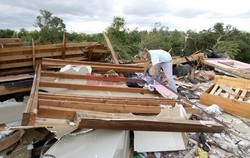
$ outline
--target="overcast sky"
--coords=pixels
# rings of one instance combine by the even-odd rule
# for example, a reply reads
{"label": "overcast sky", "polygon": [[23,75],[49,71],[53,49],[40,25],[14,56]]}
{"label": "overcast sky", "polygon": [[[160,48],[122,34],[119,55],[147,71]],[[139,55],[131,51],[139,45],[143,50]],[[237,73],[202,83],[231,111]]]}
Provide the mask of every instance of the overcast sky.
{"label": "overcast sky", "polygon": [[83,32],[90,33],[103,32],[112,22],[114,16],[119,16],[125,18],[126,26],[131,29],[138,27],[139,30],[151,30],[155,22],[159,22],[171,30],[175,29],[185,31],[189,29],[198,31],[212,27],[217,22],[222,22],[226,24],[229,24],[241,30],[250,32],[250,0],[168,0],[0,0],[0,29],[6,29],[6,28],[18,30],[21,28],[25,28],[29,30],[33,30],[35,29],[33,25],[38,15],[40,9],[46,9],[62,19],[66,25],[67,31]]}

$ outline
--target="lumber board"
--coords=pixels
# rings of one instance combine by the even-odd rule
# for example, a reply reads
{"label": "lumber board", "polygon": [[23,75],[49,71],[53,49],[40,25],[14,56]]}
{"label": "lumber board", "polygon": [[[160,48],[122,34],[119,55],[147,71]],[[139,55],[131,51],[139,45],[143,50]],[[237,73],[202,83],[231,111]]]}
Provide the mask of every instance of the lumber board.
{"label": "lumber board", "polygon": [[220,87],[215,93],[214,95],[219,95],[222,91],[222,89]]}
{"label": "lumber board", "polygon": [[241,101],[243,101],[243,97],[244,99],[247,93],[247,90],[243,90],[238,100]]}
{"label": "lumber board", "polygon": [[119,62],[117,58],[116,54],[110,41],[105,32],[103,32],[103,34],[109,49],[110,49],[112,57],[112,59],[113,59],[115,64],[119,64]]}
{"label": "lumber board", "polygon": [[217,104],[219,106],[225,111],[229,113],[230,113],[244,117],[249,118],[250,118],[250,105],[249,103],[236,100],[233,100],[229,98],[225,98],[220,96],[211,95],[211,94],[204,92],[200,97],[200,102],[205,105],[209,106],[213,104]]}
{"label": "lumber board", "polygon": [[33,75],[27,74],[21,74],[19,75],[14,75],[4,76],[0,76],[0,82],[5,82],[14,81],[28,79],[33,78]]}
{"label": "lumber board", "polygon": [[123,92],[136,93],[152,93],[154,94],[156,92],[152,92],[147,89],[141,88],[135,88],[119,87],[105,86],[101,86],[83,85],[77,84],[63,83],[59,83],[47,81],[40,81],[40,87],[46,87],[61,88],[65,88],[77,90],[90,90],[107,91]]}
{"label": "lumber board", "polygon": [[[62,100],[64,99],[58,100],[54,100],[53,98],[47,99],[41,98],[39,95],[39,99],[38,101],[39,107],[44,106],[51,106],[55,107],[70,108],[65,111],[70,110],[77,112],[79,110],[101,111],[103,112],[128,113],[147,114],[156,114],[160,113],[161,109],[160,105],[158,103],[158,106],[154,105],[141,105],[140,103],[134,104],[131,101],[130,104],[119,102],[94,102],[79,100],[75,101],[69,100]],[[185,108],[187,112],[187,113],[191,113],[198,114],[200,110],[191,108]]]}
{"label": "lumber board", "polygon": [[22,92],[27,92],[31,90],[31,86],[26,86],[14,88],[7,88],[6,86],[2,85],[0,85],[0,96],[4,95],[17,93]]}
{"label": "lumber board", "polygon": [[42,99],[61,100],[73,101],[84,102],[104,103],[119,104],[137,105],[152,106],[168,105],[175,106],[176,103],[181,104],[185,107],[190,107],[178,100],[170,100],[166,99],[166,100],[155,98],[131,98],[123,97],[125,98],[113,97],[109,97],[83,96],[71,95],[73,96],[63,95],[44,95],[40,93],[39,94],[39,98]]}
{"label": "lumber board", "polygon": [[219,69],[224,71],[235,75],[242,78],[249,79],[250,79],[250,76],[248,75],[244,75],[246,74],[242,73],[237,69],[238,70],[232,69],[228,69],[217,65],[209,62],[207,60],[206,62],[207,58],[206,60],[202,60],[202,62],[205,66],[206,65]]}
{"label": "lumber board", "polygon": [[214,81],[214,83],[219,84],[224,84],[232,87],[236,87],[242,89],[250,90],[250,80],[238,78],[229,77],[225,76],[222,76],[216,75]]}
{"label": "lumber board", "polygon": [[213,88],[211,92],[209,93],[213,95],[215,93],[219,86],[217,83]]}
{"label": "lumber board", "polygon": [[119,82],[126,82],[135,83],[139,82],[142,83],[145,81],[138,79],[126,78],[122,76],[112,76],[112,75],[105,77],[107,76],[97,75],[82,75],[74,74],[70,74],[59,72],[43,71],[41,71],[41,76],[46,77],[51,77],[62,78],[73,79],[77,79],[94,80],[102,81]]}
{"label": "lumber board", "polygon": [[22,133],[19,129],[18,131],[16,131],[12,134],[11,135],[6,137],[7,138],[3,138],[3,140],[0,140],[0,151],[2,151],[8,148],[12,145],[18,142],[21,138],[23,134],[23,131]]}
{"label": "lumber board", "polygon": [[[84,112],[79,112],[78,114],[78,118],[82,120],[81,121],[79,125],[79,127],[86,128],[92,128],[96,129],[100,128],[105,129],[110,129],[129,130],[152,131],[161,131],[184,132],[200,132],[204,130],[205,127],[208,130],[203,132],[221,132],[223,129],[223,127],[219,125],[211,125],[210,127],[203,125],[198,121],[188,120],[184,120],[180,118],[166,117],[168,118],[158,118],[154,116],[149,117],[145,116],[126,114],[105,113],[101,112],[91,112],[88,111]],[[112,117],[107,117],[109,116],[114,116]]]}
{"label": "lumber board", "polygon": [[12,43],[21,43],[22,42],[20,38],[0,38],[0,42],[1,44]]}

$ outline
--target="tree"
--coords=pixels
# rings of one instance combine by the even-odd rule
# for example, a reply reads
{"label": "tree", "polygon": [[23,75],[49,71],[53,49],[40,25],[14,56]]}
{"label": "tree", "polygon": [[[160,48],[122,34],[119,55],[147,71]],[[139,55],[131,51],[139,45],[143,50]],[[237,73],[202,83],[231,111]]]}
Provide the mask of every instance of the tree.
{"label": "tree", "polygon": [[65,23],[64,25],[63,20],[58,17],[54,16],[52,16],[52,13],[46,10],[40,10],[40,14],[42,15],[37,16],[36,22],[35,22],[34,26],[40,28],[40,30],[39,32],[41,37],[40,38],[40,42],[43,43],[57,43],[62,41],[63,32],[67,31],[66,30],[65,27],[66,29]]}
{"label": "tree", "polygon": [[0,29],[0,38],[9,38],[16,37],[16,31],[8,29]]}

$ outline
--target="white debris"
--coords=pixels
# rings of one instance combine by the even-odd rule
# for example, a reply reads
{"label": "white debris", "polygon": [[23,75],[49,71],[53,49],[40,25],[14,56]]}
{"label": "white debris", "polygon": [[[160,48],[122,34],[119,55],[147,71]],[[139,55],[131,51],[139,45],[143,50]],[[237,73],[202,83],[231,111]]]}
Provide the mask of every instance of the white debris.
{"label": "white debris", "polygon": [[221,112],[222,110],[218,105],[214,104],[210,106],[205,109],[205,111],[206,111],[211,114],[220,115],[223,113]]}

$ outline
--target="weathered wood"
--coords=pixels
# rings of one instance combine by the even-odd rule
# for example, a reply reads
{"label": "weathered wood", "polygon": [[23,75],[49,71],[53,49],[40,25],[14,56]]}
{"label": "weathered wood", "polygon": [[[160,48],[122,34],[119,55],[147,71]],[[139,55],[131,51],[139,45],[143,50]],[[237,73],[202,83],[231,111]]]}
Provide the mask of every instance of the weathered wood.
{"label": "weathered wood", "polygon": [[0,151],[4,151],[3,150],[8,148],[12,145],[18,142],[21,138],[23,134],[23,131],[22,133],[19,129],[18,131],[16,131],[12,134],[11,135],[4,138],[2,139],[4,140],[0,140]]}
{"label": "weathered wood", "polygon": [[29,99],[23,115],[22,124],[23,125],[33,125],[35,122],[35,118],[36,118],[38,103],[37,105],[38,98],[38,94],[40,78],[41,66],[41,64],[38,64],[36,67],[36,72],[34,77],[33,82]]}
{"label": "weathered wood", "polygon": [[48,77],[64,78],[71,79],[76,79],[93,80],[101,81],[118,82],[126,82],[135,83],[139,82],[140,83],[144,83],[144,81],[139,79],[136,79],[126,78],[122,76],[111,76],[113,75],[106,77],[107,76],[97,75],[84,75],[70,74],[59,72],[43,71],[41,71],[41,76]]}
{"label": "weathered wood", "polygon": [[216,84],[210,93],[212,95],[215,93],[219,86],[220,85]]}
{"label": "weathered wood", "polygon": [[33,67],[34,71],[35,69],[36,64],[35,61],[36,57],[35,50],[35,46],[33,38],[32,39],[32,55]]}
{"label": "weathered wood", "polygon": [[64,31],[63,36],[62,49],[62,58],[64,59],[65,58],[66,46],[66,34]]}
{"label": "weathered wood", "polygon": [[74,61],[68,60],[50,59],[43,59],[42,62],[43,67],[54,68],[59,68],[63,67],[68,64],[73,65],[87,65],[91,66],[92,70],[95,71],[107,71],[105,72],[112,70],[116,72],[120,72],[124,73],[143,72],[143,68],[142,67],[134,66],[129,66],[113,64],[101,63],[90,62],[84,61]]}
{"label": "weathered wood", "polygon": [[125,98],[115,97],[103,97],[97,96],[99,97],[93,96],[88,96],[70,95],[64,95],[60,94],[56,95],[52,94],[44,95],[45,94],[40,92],[39,94],[39,98],[42,99],[60,100],[75,101],[85,102],[104,103],[119,104],[138,105],[153,106],[168,105],[175,106],[176,103],[181,104],[185,107],[190,107],[178,100],[174,100],[158,98],[131,98],[123,97]]}
{"label": "weathered wood", "polygon": [[150,93],[154,94],[156,92],[152,92],[147,89],[141,88],[133,88],[121,87],[103,86],[99,86],[85,85],[75,84],[63,83],[59,83],[47,81],[41,81],[40,83],[40,87],[46,87],[61,88],[65,88],[77,90],[89,90],[106,91],[124,92],[135,93]]}
{"label": "weathered wood", "polygon": [[[110,129],[129,130],[152,131],[160,131],[183,132],[204,132],[208,133],[213,132],[221,132],[223,129],[223,127],[219,125],[212,125],[209,127],[205,125],[203,125],[197,121],[185,120],[174,118],[167,118],[161,119],[153,116],[151,117],[140,116],[138,115],[120,114],[96,112],[80,112],[82,113],[78,113],[78,116],[81,121],[79,125],[79,127],[86,128],[90,128],[99,129],[97,128],[106,129]],[[112,118],[108,118],[107,116],[113,116]]]}
{"label": "weathered wood", "polygon": [[[226,98],[222,96],[218,96],[209,94],[211,90],[211,87],[203,93],[200,97],[200,101],[201,103],[209,106],[213,104],[217,104],[219,106],[225,111],[232,114],[237,115],[248,118],[250,118],[250,103],[244,100],[247,92],[247,89],[240,89],[243,87],[248,88],[248,83],[249,85],[250,81],[246,82],[245,81],[245,85],[241,84],[237,79],[226,77],[222,77],[216,76],[215,78],[215,84],[221,83],[219,84],[225,84],[229,85],[229,83],[234,86],[238,86],[241,88],[235,87],[236,89],[233,96],[231,93],[229,98]],[[222,81],[228,78],[229,78],[229,81],[224,81],[226,82]],[[216,78],[223,79],[223,80],[221,80],[216,79]],[[236,80],[235,82],[233,81]]]}
{"label": "weathered wood", "polygon": [[[128,113],[147,114],[156,114],[160,113],[161,109],[160,105],[157,106],[153,105],[154,106],[148,105],[132,104],[112,102],[105,102],[107,103],[101,102],[95,102],[83,101],[77,100],[79,101],[63,100],[64,99],[59,100],[55,100],[51,99],[39,99],[38,102],[39,106],[51,106],[55,107],[70,108],[64,110],[69,111],[73,111],[77,112],[79,110],[101,111],[104,112],[123,113]],[[187,113],[191,113],[198,114],[200,110],[189,108],[185,108],[187,112]]]}
{"label": "weathered wood", "polygon": [[115,64],[119,64],[119,62],[117,58],[116,54],[110,41],[105,32],[103,32],[103,34],[109,49],[110,49],[112,57],[112,59],[113,59]]}
{"label": "weathered wood", "polygon": [[23,92],[27,92],[31,90],[31,86],[25,86],[14,88],[9,88],[3,85],[0,85],[0,96],[3,95],[11,94],[16,93]]}

